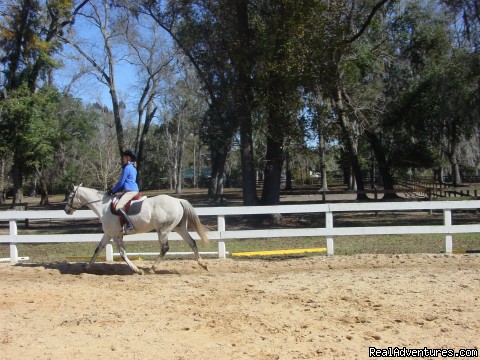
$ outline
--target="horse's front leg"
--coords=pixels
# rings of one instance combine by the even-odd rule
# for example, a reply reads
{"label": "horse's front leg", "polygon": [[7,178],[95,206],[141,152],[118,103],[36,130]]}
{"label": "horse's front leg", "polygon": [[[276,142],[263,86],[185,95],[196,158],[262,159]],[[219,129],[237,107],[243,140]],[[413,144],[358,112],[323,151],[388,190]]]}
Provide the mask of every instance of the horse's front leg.
{"label": "horse's front leg", "polygon": [[120,238],[114,238],[114,240],[117,244],[119,252],[121,257],[134,272],[138,274],[143,275],[143,270],[138,269],[138,267],[131,262],[128,257],[126,251],[123,239],[123,237],[118,237]]}
{"label": "horse's front leg", "polygon": [[104,249],[111,238],[111,237],[105,234],[104,234],[101,240],[97,246],[94,253],[92,257],[88,263],[85,267],[85,271],[86,269],[88,271],[95,262],[97,257],[100,252]]}

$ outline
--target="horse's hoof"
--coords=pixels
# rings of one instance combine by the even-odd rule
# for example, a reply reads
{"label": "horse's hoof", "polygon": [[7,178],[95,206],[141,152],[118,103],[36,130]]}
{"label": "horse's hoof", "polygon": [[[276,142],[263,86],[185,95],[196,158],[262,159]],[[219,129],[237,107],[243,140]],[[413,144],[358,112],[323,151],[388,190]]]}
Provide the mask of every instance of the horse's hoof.
{"label": "horse's hoof", "polygon": [[136,272],[136,274],[140,275],[144,275],[144,271],[142,269],[138,269]]}
{"label": "horse's hoof", "polygon": [[208,271],[208,269],[207,264],[202,261],[201,262],[199,261],[198,263],[201,267],[207,271]]}

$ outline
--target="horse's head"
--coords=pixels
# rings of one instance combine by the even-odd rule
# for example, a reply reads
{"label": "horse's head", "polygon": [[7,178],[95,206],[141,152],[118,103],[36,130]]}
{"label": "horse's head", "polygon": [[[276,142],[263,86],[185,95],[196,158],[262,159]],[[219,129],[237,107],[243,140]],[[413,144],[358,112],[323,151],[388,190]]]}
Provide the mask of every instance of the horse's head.
{"label": "horse's head", "polygon": [[80,201],[77,195],[78,191],[78,189],[83,185],[81,184],[77,186],[72,185],[72,189],[69,194],[67,199],[67,203],[64,210],[67,214],[72,215],[76,210],[80,209],[83,205]]}

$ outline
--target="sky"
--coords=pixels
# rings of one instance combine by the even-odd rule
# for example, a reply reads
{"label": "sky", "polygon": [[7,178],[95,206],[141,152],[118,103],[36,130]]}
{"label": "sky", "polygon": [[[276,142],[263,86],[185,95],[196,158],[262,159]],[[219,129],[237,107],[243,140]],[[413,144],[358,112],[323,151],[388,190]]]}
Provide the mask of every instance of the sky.
{"label": "sky", "polygon": [[[135,99],[132,97],[135,92],[131,90],[135,86],[136,76],[136,72],[134,66],[128,63],[125,59],[128,53],[126,48],[112,42],[113,51],[116,57],[117,61],[115,65],[115,79],[117,91],[121,98],[128,106],[133,104]],[[73,96],[81,99],[88,103],[94,103],[99,102],[103,105],[112,108],[110,95],[108,86],[100,82],[97,77],[97,70],[93,74],[83,76],[74,82],[69,91]],[[75,40],[87,54],[95,54],[94,59],[102,59],[104,47],[99,28],[86,20],[85,17],[77,16],[73,28],[76,33]],[[55,71],[54,79],[55,84],[63,91],[66,86],[70,84],[72,78],[78,74],[80,70],[80,64],[78,60],[72,60],[72,58],[77,58],[88,67],[92,66],[69,44],[64,44],[62,54],[58,57],[65,66]]]}
{"label": "sky", "polygon": [[[108,86],[100,82],[94,75],[90,74],[82,77],[74,82],[69,90],[72,96],[82,99],[86,103],[94,104],[98,102],[112,110],[112,104]],[[116,82],[118,91],[122,100],[130,104],[134,100],[128,90],[133,87],[136,76],[134,68],[125,62],[116,63],[115,74]],[[65,59],[61,59],[65,66],[55,72],[54,79],[54,83],[58,86],[60,90],[64,90],[70,83],[72,79],[78,71],[78,64],[72,61]]]}

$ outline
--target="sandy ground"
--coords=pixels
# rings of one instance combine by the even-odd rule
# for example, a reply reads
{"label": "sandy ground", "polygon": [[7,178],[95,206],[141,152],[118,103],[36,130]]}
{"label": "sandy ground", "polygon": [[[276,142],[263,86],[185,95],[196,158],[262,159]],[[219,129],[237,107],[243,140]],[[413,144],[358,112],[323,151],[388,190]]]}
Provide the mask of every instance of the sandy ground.
{"label": "sandy ground", "polygon": [[[389,347],[463,349],[480,348],[480,256],[476,254],[460,255],[374,255],[295,258],[286,260],[208,260],[209,272],[205,272],[192,260],[165,260],[162,271],[156,274],[132,275],[124,263],[97,263],[91,273],[83,273],[81,263],[0,265],[0,359],[278,359],[368,359],[369,347],[384,348]],[[147,269],[151,262],[135,261],[141,267]]]}

